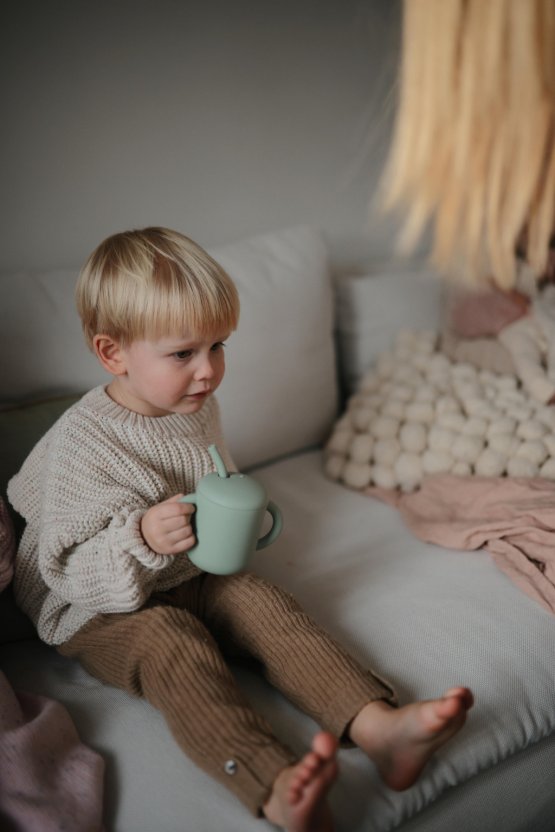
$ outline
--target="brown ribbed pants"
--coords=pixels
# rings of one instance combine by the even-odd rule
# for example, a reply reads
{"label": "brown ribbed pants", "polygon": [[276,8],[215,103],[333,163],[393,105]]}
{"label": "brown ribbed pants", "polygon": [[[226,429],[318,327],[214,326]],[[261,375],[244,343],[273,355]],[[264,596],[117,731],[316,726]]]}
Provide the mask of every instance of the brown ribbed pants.
{"label": "brown ribbed pants", "polygon": [[279,771],[298,759],[294,753],[275,738],[268,723],[251,708],[236,683],[222,655],[249,655],[260,662],[267,679],[320,725],[342,739],[352,718],[370,701],[381,698],[395,703],[394,691],[371,672],[365,670],[307,616],[291,596],[253,574],[243,573],[222,577],[204,573],[170,591],[153,596],[144,608],[129,614],[98,615],[59,649],[63,655],[77,658],[93,676],[145,699],[163,713],[181,749],[200,767],[233,791],[253,813],[259,814]]}

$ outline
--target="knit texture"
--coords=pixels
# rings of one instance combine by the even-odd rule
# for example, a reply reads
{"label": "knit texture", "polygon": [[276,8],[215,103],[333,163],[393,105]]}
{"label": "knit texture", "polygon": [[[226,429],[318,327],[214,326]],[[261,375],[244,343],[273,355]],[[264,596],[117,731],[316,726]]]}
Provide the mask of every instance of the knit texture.
{"label": "knit texture", "polygon": [[168,592],[153,597],[144,609],[129,615],[100,615],[58,650],[64,655],[77,658],[90,673],[104,682],[145,698],[162,712],[180,748],[200,767],[232,791],[256,815],[268,797],[278,772],[298,758],[293,751],[278,740],[264,716],[255,712],[236,683],[224,657],[245,655],[255,659],[267,680],[318,723],[343,740],[350,721],[369,702],[380,698],[396,704],[393,688],[358,663],[311,619],[288,593],[249,572],[220,577],[205,573]]}
{"label": "knit texture", "polygon": [[147,546],[140,532],[141,519],[148,508],[178,493],[193,493],[200,478],[215,469],[207,448],[216,443],[229,469],[234,467],[223,441],[217,401],[212,395],[198,413],[190,415],[173,414],[162,417],[147,417],[130,411],[113,401],[102,386],[95,388],[68,410],[37,444],[16,476],[8,484],[8,499],[26,523],[16,559],[14,586],[16,601],[32,620],[42,640],[61,645],[98,613],[121,613],[139,609],[154,591],[164,591],[200,573],[186,556],[158,555]]}

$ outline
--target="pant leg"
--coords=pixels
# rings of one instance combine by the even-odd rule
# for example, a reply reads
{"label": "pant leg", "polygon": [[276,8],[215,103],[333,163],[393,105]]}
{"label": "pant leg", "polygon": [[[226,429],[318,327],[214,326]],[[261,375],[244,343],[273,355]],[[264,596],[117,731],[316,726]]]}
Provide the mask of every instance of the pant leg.
{"label": "pant leg", "polygon": [[[238,688],[211,634],[193,614],[185,610],[159,604],[126,615],[99,615],[58,649],[64,655],[77,658],[90,673],[103,681],[146,699],[163,713],[180,747],[196,764],[228,788],[255,814],[259,814],[279,771],[296,760],[296,756],[275,738],[268,723],[253,711]],[[186,583],[194,594],[199,578]]]}
{"label": "pant leg", "polygon": [[[267,679],[321,726],[343,740],[349,724],[359,711],[371,701],[382,699],[396,706],[397,700],[392,687],[372,671],[365,669],[306,614],[292,596],[261,578],[248,572],[229,576],[204,575],[204,598],[198,614],[222,646],[241,650],[257,659],[262,665]],[[180,603],[181,587],[172,592],[174,603]]]}

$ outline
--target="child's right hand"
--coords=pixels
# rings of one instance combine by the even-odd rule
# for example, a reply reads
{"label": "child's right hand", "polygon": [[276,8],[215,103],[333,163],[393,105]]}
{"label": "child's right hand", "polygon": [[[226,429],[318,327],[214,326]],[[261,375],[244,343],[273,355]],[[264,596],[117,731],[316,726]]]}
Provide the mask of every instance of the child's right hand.
{"label": "child's right hand", "polygon": [[195,505],[179,502],[184,494],[178,494],[149,508],[142,517],[140,526],[142,535],[149,548],[158,554],[165,555],[175,555],[191,549],[196,543],[191,524],[191,515],[195,509]]}

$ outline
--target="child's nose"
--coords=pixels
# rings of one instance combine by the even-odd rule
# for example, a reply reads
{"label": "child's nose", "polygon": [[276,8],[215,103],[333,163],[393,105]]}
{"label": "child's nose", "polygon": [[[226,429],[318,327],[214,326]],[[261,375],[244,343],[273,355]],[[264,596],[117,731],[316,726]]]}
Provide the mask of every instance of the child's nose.
{"label": "child's nose", "polygon": [[195,379],[211,379],[214,375],[214,368],[211,354],[209,355],[201,355],[199,358],[199,362],[195,374]]}

